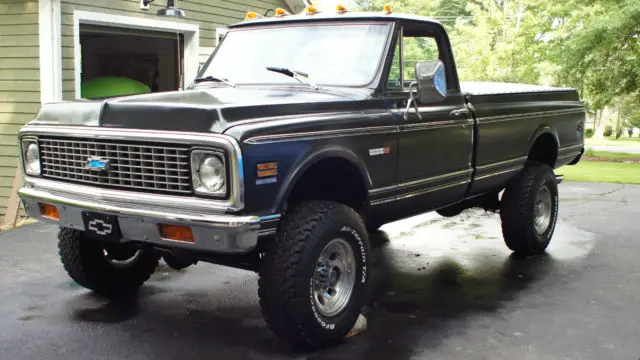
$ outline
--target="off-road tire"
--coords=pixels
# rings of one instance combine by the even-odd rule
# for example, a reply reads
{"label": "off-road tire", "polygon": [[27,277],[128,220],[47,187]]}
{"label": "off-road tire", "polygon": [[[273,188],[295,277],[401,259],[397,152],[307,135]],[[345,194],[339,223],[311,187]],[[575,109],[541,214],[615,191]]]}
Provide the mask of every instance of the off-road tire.
{"label": "off-road tire", "polygon": [[460,206],[454,205],[452,206],[443,208],[436,210],[437,214],[443,217],[449,218],[457,216],[461,214],[463,210],[464,209]]}
{"label": "off-road tire", "polygon": [[[527,164],[520,174],[508,184],[500,203],[500,215],[502,223],[502,229],[504,240],[509,249],[520,255],[528,256],[543,253],[549,244],[555,229],[558,213],[558,190],[555,176],[552,168],[544,164],[531,162]],[[536,231],[534,223],[534,208],[538,189],[543,185],[547,186],[551,194],[551,215],[550,222],[545,231],[541,235]]]}
{"label": "off-road tire", "polygon": [[[355,323],[366,301],[369,284],[369,258],[370,250],[366,228],[361,218],[356,211],[342,204],[326,201],[311,201],[299,205],[285,216],[275,239],[267,245],[265,255],[261,262],[259,285],[260,306],[265,320],[272,331],[282,339],[301,349],[317,349],[332,345],[342,340]],[[317,309],[313,299],[312,279],[318,258],[326,244],[337,238],[342,238],[351,246],[355,259],[355,283],[348,305],[339,313],[331,318],[323,316]]]}
{"label": "off-road tire", "polygon": [[68,274],[75,282],[84,287],[104,296],[117,296],[135,293],[144,282],[148,280],[158,264],[159,258],[157,254],[143,250],[133,262],[125,267],[116,267],[109,263],[104,254],[104,248],[100,242],[84,236],[83,232],[63,227],[59,232],[58,239],[59,254],[63,265]]}
{"label": "off-road tire", "polygon": [[185,260],[172,255],[163,255],[163,259],[167,266],[168,266],[172,269],[178,271],[183,270],[195,264],[194,263],[194,262],[190,260]]}

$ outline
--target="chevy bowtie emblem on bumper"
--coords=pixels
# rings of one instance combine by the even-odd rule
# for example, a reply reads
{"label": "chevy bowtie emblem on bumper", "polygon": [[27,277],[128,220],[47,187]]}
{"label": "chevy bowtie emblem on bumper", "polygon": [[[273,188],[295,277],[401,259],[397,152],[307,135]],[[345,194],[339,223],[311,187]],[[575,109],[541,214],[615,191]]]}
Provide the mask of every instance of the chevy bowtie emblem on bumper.
{"label": "chevy bowtie emblem on bumper", "polygon": [[87,161],[87,163],[86,168],[93,171],[101,172],[105,172],[109,170],[110,161],[108,159],[104,159],[96,157],[90,157]]}
{"label": "chevy bowtie emblem on bumper", "polygon": [[111,234],[113,230],[113,226],[99,219],[94,219],[88,223],[88,229],[99,235],[109,235]]}

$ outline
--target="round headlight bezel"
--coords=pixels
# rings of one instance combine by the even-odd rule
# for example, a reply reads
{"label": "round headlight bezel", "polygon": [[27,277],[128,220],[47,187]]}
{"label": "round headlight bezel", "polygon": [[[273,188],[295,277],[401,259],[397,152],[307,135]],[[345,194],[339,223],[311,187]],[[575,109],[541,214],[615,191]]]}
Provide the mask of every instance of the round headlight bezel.
{"label": "round headlight bezel", "polygon": [[27,175],[36,176],[41,175],[42,168],[41,163],[40,153],[38,143],[36,139],[24,139],[22,144],[23,152],[23,164],[24,170]]}
{"label": "round headlight bezel", "polygon": [[[226,198],[228,195],[228,172],[227,165],[224,154],[215,151],[201,150],[193,150],[191,154],[191,163],[193,190],[198,195],[220,198]],[[217,185],[218,182],[205,178],[208,176],[214,176],[215,173],[221,178],[221,184]]]}

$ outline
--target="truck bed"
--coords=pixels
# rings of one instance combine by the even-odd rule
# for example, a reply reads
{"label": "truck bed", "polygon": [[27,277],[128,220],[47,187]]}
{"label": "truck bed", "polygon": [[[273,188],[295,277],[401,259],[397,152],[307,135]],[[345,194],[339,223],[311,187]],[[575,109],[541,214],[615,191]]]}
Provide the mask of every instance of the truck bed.
{"label": "truck bed", "polygon": [[460,82],[461,91],[466,94],[479,96],[484,95],[491,95],[515,93],[519,94],[526,93],[559,92],[572,92],[576,90],[568,88],[559,88],[536,85],[514,83],[492,82]]}

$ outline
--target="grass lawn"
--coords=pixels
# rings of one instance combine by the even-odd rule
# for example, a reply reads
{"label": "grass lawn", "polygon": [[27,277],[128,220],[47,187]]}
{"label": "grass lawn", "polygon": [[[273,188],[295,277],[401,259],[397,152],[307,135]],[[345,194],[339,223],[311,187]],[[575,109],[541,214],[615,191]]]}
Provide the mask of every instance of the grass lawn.
{"label": "grass lawn", "polygon": [[600,160],[617,162],[630,161],[640,162],[640,154],[621,153],[601,151],[595,151],[591,149],[587,149],[585,156],[587,161],[594,160],[589,158],[599,158]]}
{"label": "grass lawn", "polygon": [[636,136],[630,138],[624,135],[616,141],[615,137],[608,137],[600,139],[592,138],[594,137],[585,139],[585,143],[588,147],[589,145],[618,146],[636,146],[640,147],[640,137]]}
{"label": "grass lawn", "polygon": [[565,166],[556,170],[556,174],[565,176],[565,181],[600,182],[614,183],[635,184],[640,184],[640,164],[628,164],[615,162],[589,161],[584,160],[573,166]]}

